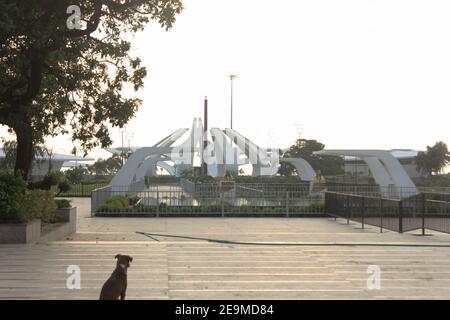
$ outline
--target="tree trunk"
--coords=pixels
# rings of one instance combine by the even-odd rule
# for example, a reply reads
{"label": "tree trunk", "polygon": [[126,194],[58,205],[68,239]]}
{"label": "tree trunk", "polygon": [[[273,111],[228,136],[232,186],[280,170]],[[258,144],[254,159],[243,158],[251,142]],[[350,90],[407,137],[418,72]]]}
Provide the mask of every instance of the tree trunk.
{"label": "tree trunk", "polygon": [[27,180],[30,169],[32,161],[33,155],[33,143],[32,139],[31,128],[24,125],[23,127],[14,130],[16,134],[17,142],[17,149],[15,167],[14,171],[21,174],[25,180],[26,178]]}

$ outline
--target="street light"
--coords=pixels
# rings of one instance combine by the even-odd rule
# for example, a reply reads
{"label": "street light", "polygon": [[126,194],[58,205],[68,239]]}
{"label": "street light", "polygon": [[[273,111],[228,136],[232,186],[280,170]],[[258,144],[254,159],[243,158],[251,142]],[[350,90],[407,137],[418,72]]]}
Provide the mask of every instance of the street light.
{"label": "street light", "polygon": [[130,153],[132,152],[131,147],[131,140],[133,140],[134,134],[135,133],[130,132],[126,134],[126,136],[128,143],[128,153],[127,158],[128,158]]}
{"label": "street light", "polygon": [[124,134],[126,131],[126,126],[124,126],[119,130],[121,133],[121,157],[122,167],[124,164]]}
{"label": "street light", "polygon": [[233,82],[237,77],[237,75],[231,74],[229,75],[231,87],[231,105],[230,128],[233,129]]}

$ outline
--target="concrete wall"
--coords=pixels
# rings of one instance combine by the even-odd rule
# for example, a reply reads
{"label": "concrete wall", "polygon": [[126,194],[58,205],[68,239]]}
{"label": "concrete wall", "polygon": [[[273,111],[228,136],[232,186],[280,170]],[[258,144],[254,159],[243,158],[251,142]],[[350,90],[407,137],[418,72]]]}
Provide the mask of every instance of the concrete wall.
{"label": "concrete wall", "polygon": [[40,237],[41,231],[41,220],[36,220],[31,222],[26,223],[6,224],[0,224],[0,243],[33,243],[38,241]]}

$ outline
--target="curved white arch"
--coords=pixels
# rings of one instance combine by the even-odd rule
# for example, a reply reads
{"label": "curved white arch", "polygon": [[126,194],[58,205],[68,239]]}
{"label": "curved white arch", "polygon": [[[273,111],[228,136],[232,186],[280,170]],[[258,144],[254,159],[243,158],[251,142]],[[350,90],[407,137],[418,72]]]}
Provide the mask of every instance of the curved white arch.
{"label": "curved white arch", "polygon": [[297,169],[300,179],[304,181],[314,181],[316,174],[314,170],[310,164],[305,160],[301,158],[280,158],[280,162],[285,162],[291,164]]}
{"label": "curved white arch", "polygon": [[366,162],[375,180],[380,186],[383,193],[388,196],[392,196],[407,197],[418,193],[417,188],[400,163],[390,152],[383,150],[321,150],[313,153],[318,154],[338,156],[350,156],[357,157]]}

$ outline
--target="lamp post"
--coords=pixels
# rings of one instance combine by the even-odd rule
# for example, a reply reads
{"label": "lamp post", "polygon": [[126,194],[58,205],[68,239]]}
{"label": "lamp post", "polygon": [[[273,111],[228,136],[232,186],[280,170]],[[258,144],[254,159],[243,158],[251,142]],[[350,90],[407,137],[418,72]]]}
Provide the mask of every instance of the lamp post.
{"label": "lamp post", "polygon": [[124,164],[124,134],[126,131],[126,126],[125,126],[121,128],[120,127],[121,137],[121,157],[122,167]]}
{"label": "lamp post", "polygon": [[135,133],[129,132],[131,133],[127,133],[126,136],[128,142],[128,146],[127,159],[128,159],[130,153],[132,152],[131,147],[131,140],[133,140],[134,134]]}
{"label": "lamp post", "polygon": [[231,87],[231,97],[230,104],[231,108],[230,123],[230,128],[233,129],[233,82],[237,77],[237,75],[231,74],[229,75]]}

